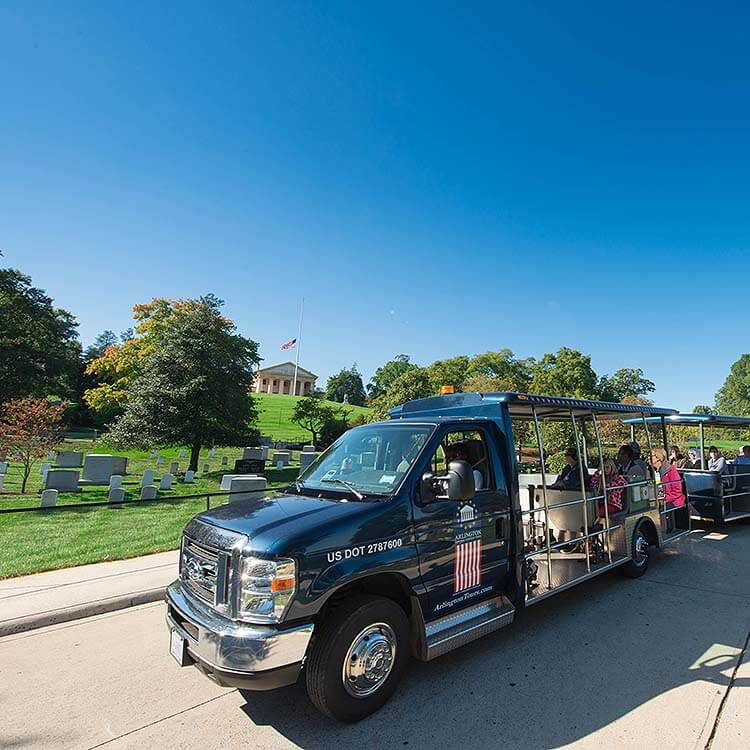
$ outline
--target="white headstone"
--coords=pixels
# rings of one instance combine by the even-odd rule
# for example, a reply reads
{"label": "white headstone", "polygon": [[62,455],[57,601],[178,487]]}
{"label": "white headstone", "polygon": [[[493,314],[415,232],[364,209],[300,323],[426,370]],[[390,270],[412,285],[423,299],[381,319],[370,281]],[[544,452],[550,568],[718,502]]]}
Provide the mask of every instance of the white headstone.
{"label": "white headstone", "polygon": [[63,492],[78,492],[79,471],[72,469],[51,469],[46,473],[45,480],[45,489],[54,489]]}
{"label": "white headstone", "polygon": [[157,458],[156,465],[162,465],[164,462],[164,457],[162,456],[158,456]]}
{"label": "white headstone", "polygon": [[255,478],[259,475],[247,474],[226,474],[222,476],[220,487],[221,491],[227,491],[230,489],[231,481],[236,478],[250,477]]}
{"label": "white headstone", "polygon": [[58,489],[45,489],[42,493],[41,498],[41,502],[40,507],[45,508],[51,507],[55,507],[57,503],[58,495]]}
{"label": "white headstone", "polygon": [[194,481],[194,476],[195,472],[192,470],[186,470],[184,477],[184,483],[193,483]]}
{"label": "white headstone", "polygon": [[59,468],[80,468],[83,464],[83,452],[60,452],[57,457],[56,466]]}
{"label": "white headstone", "polygon": [[261,497],[267,486],[267,480],[263,477],[247,475],[237,476],[232,478],[229,489],[230,494],[228,498],[230,503]]}
{"label": "white headstone", "polygon": [[243,453],[243,459],[245,460],[249,459],[258,460],[267,460],[268,456],[268,447],[245,447]]}
{"label": "white headstone", "polygon": [[305,452],[300,454],[300,469],[302,470],[306,468],[317,459],[318,455],[317,453]]}
{"label": "white headstone", "polygon": [[0,474],[0,494],[3,490],[3,486],[5,477],[5,474]]}
{"label": "white headstone", "polygon": [[158,456],[158,450],[153,448],[150,454],[150,458],[154,458]]}
{"label": "white headstone", "polygon": [[272,461],[279,469],[278,464],[280,460],[282,462],[282,466],[290,462],[291,458],[291,451],[275,451],[272,456]]}
{"label": "white headstone", "polygon": [[221,464],[222,466],[226,466],[228,463],[228,457],[226,456],[222,456],[221,460]]}
{"label": "white headstone", "polygon": [[143,475],[141,482],[141,487],[149,486],[153,484],[154,475],[154,471],[150,469],[145,469]]}
{"label": "white headstone", "polygon": [[316,450],[314,445],[306,445],[302,447],[302,452],[305,453],[315,452],[315,450]]}
{"label": "white headstone", "polygon": [[114,472],[114,456],[107,454],[87,454],[84,463],[82,480],[92,484],[108,484],[110,478]]}
{"label": "white headstone", "polygon": [[123,502],[125,498],[125,492],[124,488],[120,487],[110,487],[108,495],[108,502],[111,504],[119,504]]}
{"label": "white headstone", "polygon": [[210,469],[210,465],[207,463],[206,462],[203,466],[203,473],[209,473]]}
{"label": "white headstone", "polygon": [[122,475],[111,475],[109,482],[109,488],[112,489],[120,488],[122,485]]}
{"label": "white headstone", "polygon": [[171,474],[166,474],[161,477],[159,485],[159,490],[167,490],[171,489],[172,485],[173,477]]}
{"label": "white headstone", "polygon": [[0,461],[0,475],[3,475],[7,473],[8,466],[8,462],[6,461]]}
{"label": "white headstone", "polygon": [[44,462],[40,465],[39,472],[40,476],[45,476],[47,472],[48,472],[50,468],[50,464],[45,462]]}
{"label": "white headstone", "polygon": [[157,498],[157,487],[153,485],[147,485],[142,487],[141,491],[140,500],[152,500]]}
{"label": "white headstone", "polygon": [[179,471],[179,462],[175,461],[174,461],[170,463],[169,473],[176,475]]}
{"label": "white headstone", "polygon": [[208,458],[211,458],[215,456],[215,449],[211,448],[213,449],[209,449],[208,454]]}
{"label": "white headstone", "polygon": [[185,458],[186,456],[186,451],[185,449],[181,449],[179,452],[178,458],[181,459]]}

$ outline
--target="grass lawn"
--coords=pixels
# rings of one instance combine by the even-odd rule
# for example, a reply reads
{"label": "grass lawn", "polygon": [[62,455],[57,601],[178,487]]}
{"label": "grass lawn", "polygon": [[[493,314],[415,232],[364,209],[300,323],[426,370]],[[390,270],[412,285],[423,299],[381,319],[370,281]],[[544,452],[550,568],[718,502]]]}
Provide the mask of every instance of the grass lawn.
{"label": "grass lawn", "polygon": [[[83,508],[61,511],[49,510],[24,513],[0,514],[0,578],[95,562],[120,559],[177,548],[181,530],[192,516],[206,508],[206,497],[185,501],[173,499],[180,496],[220,491],[221,475],[232,472],[235,458],[241,458],[242,448],[217,449],[215,458],[208,459],[206,450],[202,451],[199,471],[193,484],[174,481],[171,490],[158,492],[163,502],[124,506],[120,508]],[[159,452],[165,457],[165,464],[159,466],[145,451],[116,451],[105,444],[76,440],[66,442],[64,449],[100,453],[115,453],[128,456],[128,474],[122,479],[127,499],[137,499],[140,494],[140,478],[145,468],[154,469],[156,485],[162,474],[168,472],[170,460],[178,460],[179,447]],[[41,482],[37,463],[30,478],[26,494],[20,495],[20,465],[11,463],[0,499],[0,508],[23,507],[38,507]],[[83,487],[79,493],[61,493],[57,504],[75,506],[82,503],[106,501],[109,489],[105,487]],[[282,470],[267,468],[266,473],[269,488],[288,486],[299,473],[297,460],[292,465]],[[187,458],[180,460],[180,470],[184,471],[188,464]],[[222,497],[211,498],[212,507],[222,502]],[[222,467],[220,458],[226,454],[229,465]],[[202,472],[204,463],[209,463],[209,472]]]}
{"label": "grass lawn", "polygon": [[[242,448],[216,448],[216,456],[208,459],[208,447],[202,450],[195,482],[187,485],[180,480],[173,481],[172,490],[159,491],[161,502],[110,508],[80,508],[74,510],[0,514],[0,578],[95,562],[120,559],[177,548],[183,527],[189,519],[206,507],[206,497],[185,501],[175,500],[180,496],[219,492],[222,474],[233,472],[234,461],[242,456]],[[123,480],[126,498],[136,500],[140,495],[140,479],[145,469],[154,469],[154,482],[157,486],[162,475],[168,472],[171,461],[179,461],[179,472],[184,472],[188,465],[189,449],[185,458],[179,459],[180,446],[159,450],[165,461],[159,466],[149,451],[119,450],[102,441],[81,440],[66,440],[60,450],[113,454],[128,457],[128,473]],[[276,440],[309,440],[311,435],[290,421],[294,406],[300,398],[273,394],[260,394],[256,396],[260,410],[259,429]],[[34,466],[25,492],[22,496],[20,464],[11,462],[0,498],[0,508],[38,507],[42,480],[39,470],[41,461]],[[57,505],[74,506],[90,502],[106,502],[109,488],[85,486],[77,493],[60,493]],[[266,475],[270,489],[289,485],[299,473],[296,453],[291,466],[281,470],[267,468]],[[353,416],[368,412],[365,407],[346,406]],[[216,497],[211,500],[212,506],[221,503],[224,499]],[[227,465],[221,465],[222,457],[227,457]]]}
{"label": "grass lawn", "polygon": [[[260,411],[258,426],[262,435],[269,435],[276,440],[305,441],[310,440],[310,433],[290,421],[295,405],[302,397],[273,394],[252,394]],[[324,401],[324,403],[333,407],[348,410],[350,420],[360,414],[366,414],[370,411],[366,407],[345,405],[334,402]]]}

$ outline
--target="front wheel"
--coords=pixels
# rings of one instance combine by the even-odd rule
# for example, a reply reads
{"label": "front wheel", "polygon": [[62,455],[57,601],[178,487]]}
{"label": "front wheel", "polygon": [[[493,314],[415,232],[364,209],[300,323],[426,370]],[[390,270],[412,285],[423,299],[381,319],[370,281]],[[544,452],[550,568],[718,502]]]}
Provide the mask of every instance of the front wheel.
{"label": "front wheel", "polygon": [[625,576],[632,578],[640,577],[647,571],[650,562],[649,545],[648,536],[642,523],[634,529],[631,545],[631,559],[619,568]]}
{"label": "front wheel", "polygon": [[355,596],[334,609],[315,635],[305,667],[307,692],[312,702],[322,713],[344,722],[358,721],[382,707],[395,690],[408,658],[409,628],[407,618],[402,608],[392,600],[375,596]]}

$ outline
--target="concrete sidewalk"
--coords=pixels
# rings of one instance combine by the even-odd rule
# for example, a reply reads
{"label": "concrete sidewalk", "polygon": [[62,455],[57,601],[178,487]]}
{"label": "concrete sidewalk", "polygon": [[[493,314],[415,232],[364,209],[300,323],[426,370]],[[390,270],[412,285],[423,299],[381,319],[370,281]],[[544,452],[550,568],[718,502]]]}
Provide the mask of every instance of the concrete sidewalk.
{"label": "concrete sidewalk", "polygon": [[9,579],[0,580],[0,637],[11,634],[125,608],[162,599],[166,585],[177,577],[178,550],[124,560],[92,564]]}

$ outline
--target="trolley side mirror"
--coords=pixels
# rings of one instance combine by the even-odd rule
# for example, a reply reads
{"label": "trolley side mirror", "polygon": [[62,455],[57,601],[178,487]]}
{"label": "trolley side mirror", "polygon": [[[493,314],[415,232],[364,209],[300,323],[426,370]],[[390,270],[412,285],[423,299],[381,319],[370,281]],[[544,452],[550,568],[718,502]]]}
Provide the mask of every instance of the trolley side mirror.
{"label": "trolley side mirror", "polygon": [[473,499],[476,493],[473,471],[471,464],[464,460],[454,460],[449,463],[447,476],[438,478],[443,481],[447,492],[448,499],[456,502],[467,501]]}

